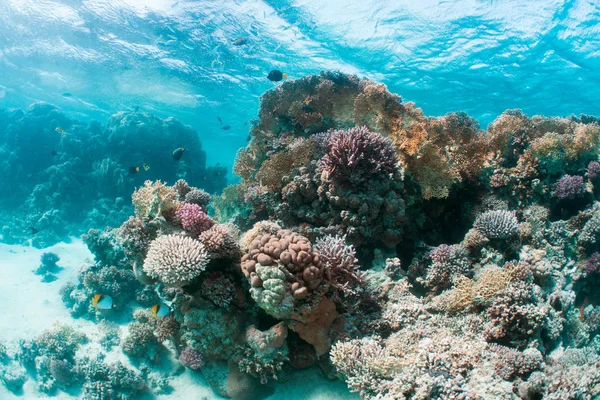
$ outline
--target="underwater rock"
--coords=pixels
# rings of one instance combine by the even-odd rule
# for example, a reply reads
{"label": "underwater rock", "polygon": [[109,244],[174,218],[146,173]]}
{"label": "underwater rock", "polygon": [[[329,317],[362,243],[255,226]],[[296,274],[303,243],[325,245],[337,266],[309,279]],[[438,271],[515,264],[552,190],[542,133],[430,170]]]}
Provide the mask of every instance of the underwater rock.
{"label": "underwater rock", "polygon": [[235,400],[265,399],[274,393],[274,388],[269,385],[261,385],[258,380],[248,375],[241,372],[234,363],[222,361],[221,362],[208,364],[202,368],[203,375],[215,393],[223,397]]}

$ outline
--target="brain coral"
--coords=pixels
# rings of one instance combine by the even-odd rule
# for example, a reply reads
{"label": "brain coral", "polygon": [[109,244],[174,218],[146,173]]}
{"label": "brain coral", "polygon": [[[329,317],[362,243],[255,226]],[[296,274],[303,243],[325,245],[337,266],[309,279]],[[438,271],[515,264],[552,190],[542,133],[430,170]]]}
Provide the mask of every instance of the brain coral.
{"label": "brain coral", "polygon": [[157,279],[168,286],[180,287],[185,285],[198,276],[204,271],[209,260],[203,244],[197,240],[188,237],[173,235],[163,235],[151,242],[143,267],[144,272],[154,279]]}
{"label": "brain coral", "polygon": [[279,230],[276,235],[266,234],[257,237],[252,241],[247,254],[243,256],[241,265],[242,271],[252,286],[251,293],[256,302],[268,313],[279,318],[286,317],[291,310],[295,299],[303,299],[322,282],[324,269],[318,253],[307,238],[287,230]]}

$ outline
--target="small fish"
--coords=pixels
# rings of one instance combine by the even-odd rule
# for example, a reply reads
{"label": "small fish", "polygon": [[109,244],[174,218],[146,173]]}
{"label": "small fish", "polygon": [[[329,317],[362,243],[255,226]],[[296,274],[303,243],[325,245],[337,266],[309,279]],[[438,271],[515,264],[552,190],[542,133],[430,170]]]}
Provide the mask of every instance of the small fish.
{"label": "small fish", "polygon": [[58,133],[62,135],[64,135],[66,133],[62,128],[58,127],[57,128],[56,126],[55,131]]}
{"label": "small fish", "polygon": [[221,118],[219,117],[217,117],[218,121],[222,124],[223,123]]}
{"label": "small fish", "polygon": [[150,170],[150,166],[148,164],[144,163],[143,166],[144,171],[146,171]]}
{"label": "small fish", "polygon": [[179,161],[182,157],[183,154],[186,149],[182,147],[176,149],[172,152],[172,156],[174,160]]}
{"label": "small fish", "polygon": [[134,174],[140,171],[140,168],[135,166],[130,166],[128,170],[129,174]]}
{"label": "small fish", "polygon": [[100,310],[108,310],[112,309],[113,305],[113,301],[111,297],[107,295],[97,294],[95,294],[92,298],[92,305],[96,308]]}
{"label": "small fish", "polygon": [[152,313],[155,318],[161,318],[167,316],[170,312],[170,311],[169,307],[162,303],[160,303],[151,307],[151,309]]}
{"label": "small fish", "polygon": [[285,74],[278,70],[273,70],[268,74],[267,79],[268,79],[275,82],[278,82],[282,80],[287,78],[288,76],[289,75]]}
{"label": "small fish", "polygon": [[231,126],[227,125],[224,126],[220,128],[223,130],[227,130],[231,129]]}
{"label": "small fish", "polygon": [[54,158],[55,157],[58,155],[58,152],[54,150],[52,152],[51,150],[51,154]]}
{"label": "small fish", "polygon": [[248,38],[246,37],[242,37],[238,38],[233,41],[233,45],[238,46],[242,46],[247,44],[248,42]]}
{"label": "small fish", "polygon": [[26,229],[30,230],[30,233],[34,235],[40,232],[39,231],[39,230],[32,226],[31,226]]}
{"label": "small fish", "polygon": [[61,96],[66,97],[72,97],[72,94],[68,92],[66,92],[61,94],[63,95]]}

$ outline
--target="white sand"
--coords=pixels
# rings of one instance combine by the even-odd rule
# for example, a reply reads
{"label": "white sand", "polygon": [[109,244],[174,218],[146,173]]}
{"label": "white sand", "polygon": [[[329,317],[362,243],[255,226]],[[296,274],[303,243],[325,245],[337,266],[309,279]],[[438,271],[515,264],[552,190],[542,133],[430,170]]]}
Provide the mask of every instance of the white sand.
{"label": "white sand", "polygon": [[[14,348],[20,339],[30,339],[58,322],[71,325],[86,333],[91,342],[80,351],[91,352],[98,351],[98,332],[95,324],[85,319],[73,319],[60,299],[59,290],[65,283],[75,280],[79,266],[93,257],[81,240],[75,238],[69,243],[61,243],[43,250],[22,246],[0,244],[0,301],[2,312],[0,312],[0,342]],[[344,383],[326,381],[316,369],[306,371],[300,371],[296,380],[276,386],[276,392],[270,399],[300,400],[359,399],[358,395],[349,393]],[[221,399],[213,394],[201,375],[186,369],[181,375],[173,377],[170,385],[175,389],[171,394],[154,397],[160,399],[180,399],[185,400]],[[29,378],[22,393],[18,396],[10,393],[0,381],[0,400],[31,400],[45,398],[60,400],[73,399],[77,397],[59,391],[56,396],[48,397],[37,391],[33,380]],[[59,266],[64,267],[56,274],[58,278],[55,282],[45,283],[41,282],[41,277],[32,273],[40,264],[40,257],[43,252],[54,252],[60,257]],[[128,364],[127,358],[119,351],[113,351],[107,356],[107,361],[118,359]]]}

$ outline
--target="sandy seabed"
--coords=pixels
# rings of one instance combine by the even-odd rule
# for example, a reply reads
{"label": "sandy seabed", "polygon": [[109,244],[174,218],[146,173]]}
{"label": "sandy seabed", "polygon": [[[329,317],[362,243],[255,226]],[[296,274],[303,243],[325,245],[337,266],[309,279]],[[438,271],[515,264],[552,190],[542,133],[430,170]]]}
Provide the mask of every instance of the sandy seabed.
{"label": "sandy seabed", "polygon": [[[62,303],[59,293],[60,289],[65,283],[76,280],[77,270],[82,263],[91,261],[93,257],[81,240],[75,238],[69,243],[60,243],[47,249],[41,250],[31,247],[0,244],[0,301],[2,312],[0,312],[0,342],[14,349],[18,344],[19,339],[31,339],[57,322],[70,325],[85,333],[90,342],[78,350],[92,354],[100,348],[98,341],[100,335],[96,323],[83,319],[73,319]],[[339,399],[359,399],[358,394],[349,393],[344,383],[339,381],[329,381],[322,377],[316,368],[298,372],[295,379],[287,383],[277,385],[275,393],[269,399],[293,400],[298,399],[316,400]],[[173,377],[170,383],[174,390],[169,394],[154,396],[146,396],[145,398],[198,400],[222,398],[213,393],[200,374],[187,370],[183,373]],[[58,392],[56,396],[48,396],[37,391],[35,381],[30,377],[23,387],[23,392],[18,395],[11,393],[0,382],[0,400],[29,400],[44,398],[49,398],[58,400],[80,398],[77,393]],[[40,265],[40,257],[43,252],[55,252],[60,258],[58,265],[63,268],[56,274],[58,280],[48,283],[42,282],[40,276],[34,274],[34,270]],[[120,360],[124,363],[129,364],[127,359],[120,350],[113,350],[107,355],[107,359]]]}

